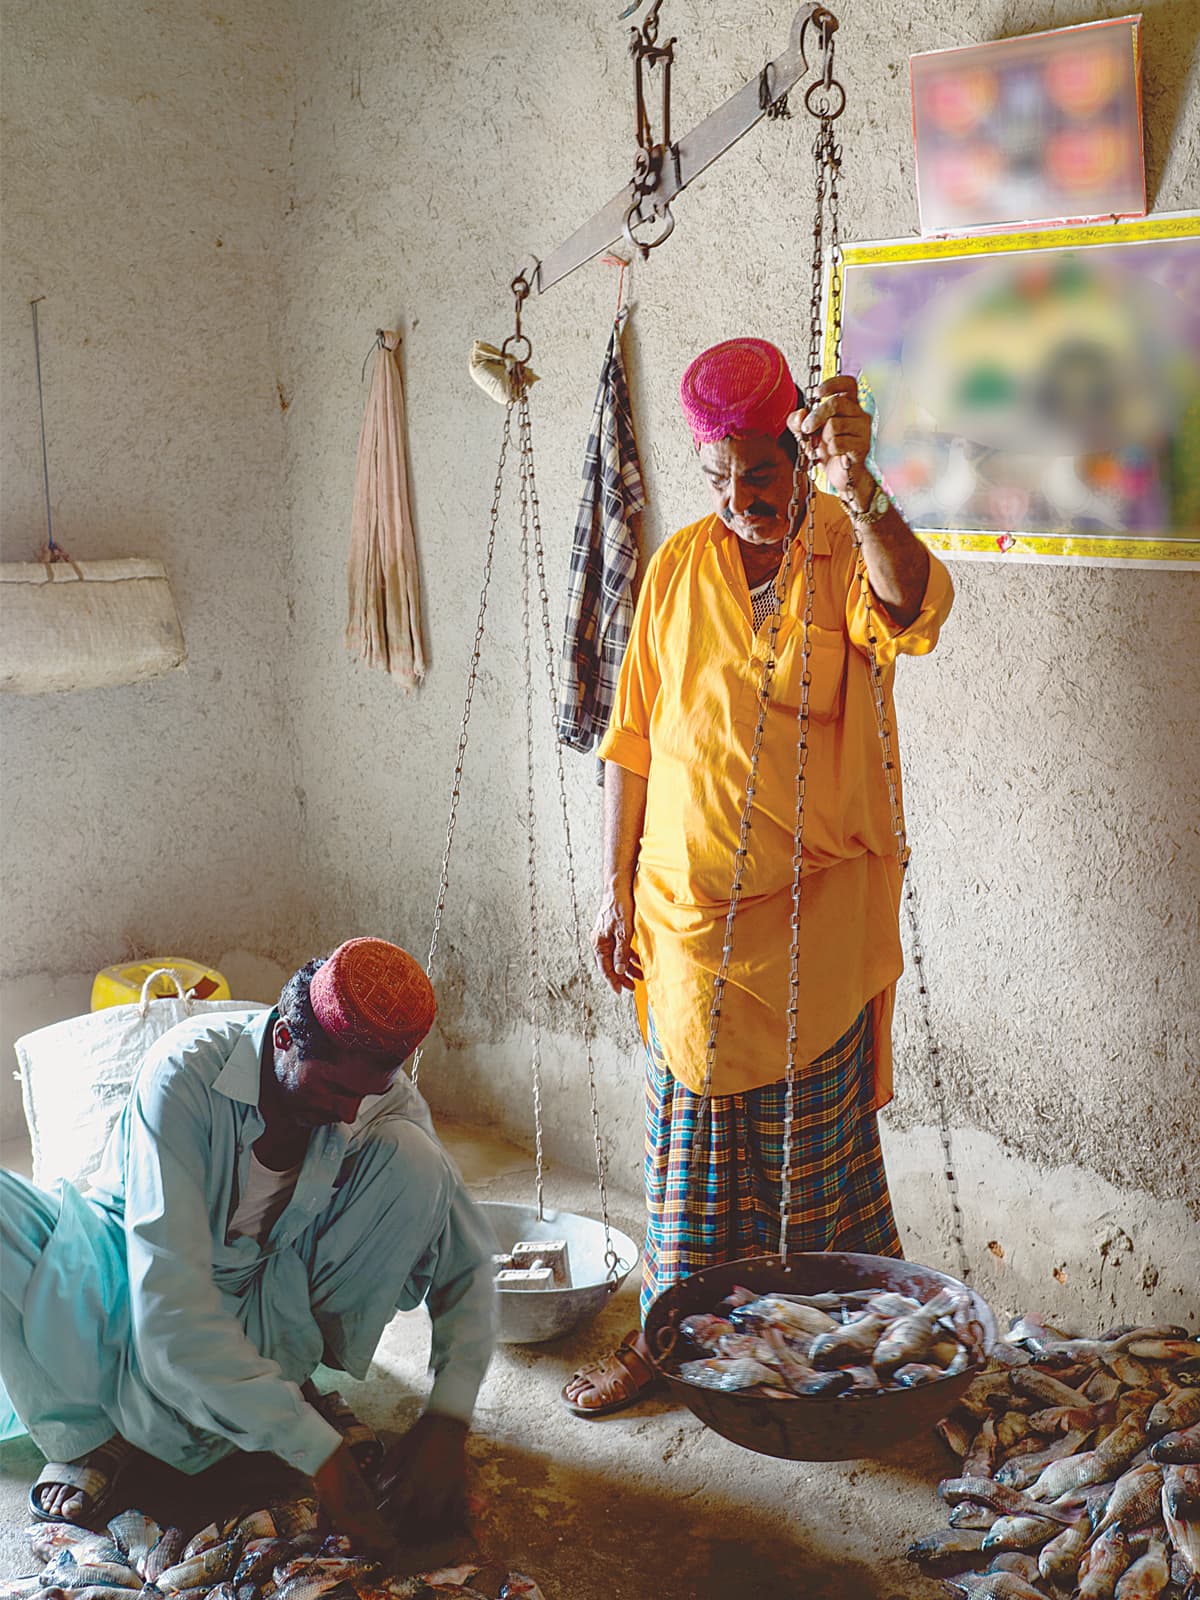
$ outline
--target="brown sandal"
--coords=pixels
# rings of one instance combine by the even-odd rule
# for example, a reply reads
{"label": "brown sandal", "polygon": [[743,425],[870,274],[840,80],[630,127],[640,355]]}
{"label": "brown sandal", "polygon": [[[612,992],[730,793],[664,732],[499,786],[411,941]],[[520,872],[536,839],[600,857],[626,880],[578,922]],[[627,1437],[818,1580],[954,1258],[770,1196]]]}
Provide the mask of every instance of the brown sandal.
{"label": "brown sandal", "polygon": [[[577,1416],[592,1419],[607,1415],[634,1404],[659,1384],[661,1380],[655,1369],[637,1347],[638,1330],[633,1330],[624,1337],[614,1352],[599,1363],[582,1369],[575,1373],[562,1390],[560,1397],[565,1408]],[[584,1406],[568,1396],[567,1389],[581,1377],[604,1397],[598,1405]]]}

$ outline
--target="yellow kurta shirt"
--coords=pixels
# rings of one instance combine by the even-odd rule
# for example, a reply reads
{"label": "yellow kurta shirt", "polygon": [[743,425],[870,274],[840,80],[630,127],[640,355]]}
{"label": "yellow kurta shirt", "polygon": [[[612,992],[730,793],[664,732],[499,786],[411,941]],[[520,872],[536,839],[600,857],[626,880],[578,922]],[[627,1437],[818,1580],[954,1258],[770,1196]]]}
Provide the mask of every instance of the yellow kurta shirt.
{"label": "yellow kurta shirt", "polygon": [[[646,812],[635,877],[635,936],[647,987],[638,997],[642,1018],[648,998],[671,1073],[694,1093],[702,1090],[714,976],[719,969],[769,625],[754,633],[749,592],[735,535],[713,514],[673,534],[648,565],[601,757],[648,779]],[[898,924],[901,878],[882,763],[867,648],[867,623],[848,518],[835,497],[816,493],[809,737],[804,828],[797,1061],[808,1063],[834,1043],[869,1001],[875,1008],[876,1106],[891,1098],[891,1014],[902,958]],[[777,660],[760,759],[742,895],[737,913],[711,1090],[721,1096],[777,1082],[786,1075],[793,839],[804,563],[797,546],[777,643]],[[907,629],[896,628],[877,602],[872,606],[889,720],[895,730],[892,685],[896,655],[930,653],[953,600],[946,568],[933,555],[921,613]]]}

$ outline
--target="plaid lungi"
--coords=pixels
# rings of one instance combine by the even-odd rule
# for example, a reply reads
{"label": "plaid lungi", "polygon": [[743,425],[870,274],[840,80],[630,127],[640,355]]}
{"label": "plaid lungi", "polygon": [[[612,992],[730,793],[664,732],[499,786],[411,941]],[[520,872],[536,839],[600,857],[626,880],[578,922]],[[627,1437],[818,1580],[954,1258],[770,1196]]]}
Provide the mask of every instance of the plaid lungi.
{"label": "plaid lungi", "polygon": [[[671,1077],[650,1015],[648,1019],[644,1180],[648,1215],[641,1308],[643,1322],[654,1299],[674,1282],[708,1265],[778,1251],[786,1081],[739,1094],[711,1097],[709,1119],[698,1117],[702,1100]],[[870,1005],[834,1045],[797,1075],[793,1132],[793,1179],[789,1250],[800,1252],[842,1250],[896,1257],[903,1255],[892,1211],[873,1101],[873,1035]],[[688,1162],[698,1138],[691,1192],[688,1187]]]}

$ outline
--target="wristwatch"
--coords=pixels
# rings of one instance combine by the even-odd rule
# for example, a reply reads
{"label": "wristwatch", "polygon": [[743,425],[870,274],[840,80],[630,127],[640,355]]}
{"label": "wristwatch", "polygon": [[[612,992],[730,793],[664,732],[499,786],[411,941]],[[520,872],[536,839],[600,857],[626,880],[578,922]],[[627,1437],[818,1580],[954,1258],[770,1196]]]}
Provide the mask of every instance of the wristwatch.
{"label": "wristwatch", "polygon": [[866,507],[859,508],[850,496],[843,502],[850,517],[857,524],[872,527],[877,524],[890,508],[892,503],[885,489],[877,483],[872,497]]}

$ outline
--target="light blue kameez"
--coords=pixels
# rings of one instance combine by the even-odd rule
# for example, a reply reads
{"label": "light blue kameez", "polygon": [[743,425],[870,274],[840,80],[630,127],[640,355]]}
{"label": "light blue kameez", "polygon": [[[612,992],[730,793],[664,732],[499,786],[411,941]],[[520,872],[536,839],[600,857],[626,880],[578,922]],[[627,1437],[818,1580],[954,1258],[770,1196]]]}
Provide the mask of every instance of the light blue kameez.
{"label": "light blue kameez", "polygon": [[432,1320],[430,1410],[469,1420],[494,1344],[493,1240],[488,1225],[435,1136],[426,1104],[403,1071],[386,1095],[365,1105],[357,1123],[314,1130],[291,1199],[263,1244],[226,1233],[247,1179],[252,1147],[266,1125],[258,1107],[261,1048],[276,1012],[253,1010],[189,1020],[167,1033],[148,1055],[86,1195],[65,1184],[53,1195],[0,1171],[0,1374],[14,1409],[40,1449],[50,1458],[70,1461],[115,1433],[184,1472],[197,1473],[234,1450],[271,1452],[311,1475],[338,1445],[339,1435],[301,1396],[298,1387],[321,1362],[362,1379],[393,1311],[427,1304]]}

